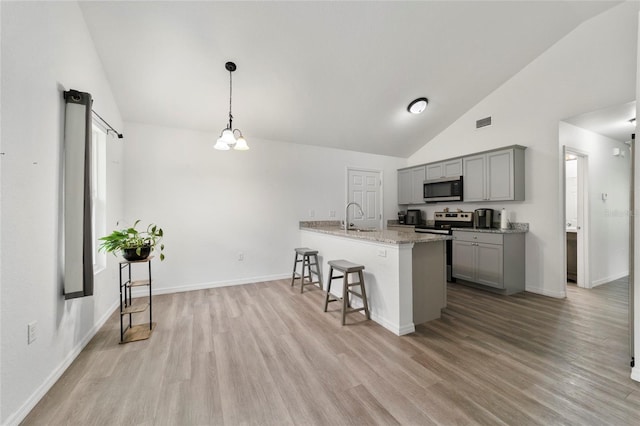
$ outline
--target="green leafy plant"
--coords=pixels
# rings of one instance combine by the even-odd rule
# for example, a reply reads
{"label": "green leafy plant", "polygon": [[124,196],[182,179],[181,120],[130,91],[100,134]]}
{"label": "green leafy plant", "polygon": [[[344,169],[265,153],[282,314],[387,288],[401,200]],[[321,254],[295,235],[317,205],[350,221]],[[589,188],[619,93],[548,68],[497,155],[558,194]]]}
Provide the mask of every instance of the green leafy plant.
{"label": "green leafy plant", "polygon": [[99,239],[102,243],[99,247],[99,251],[110,252],[115,255],[118,252],[122,252],[126,249],[135,249],[137,255],[140,255],[144,247],[150,247],[151,251],[159,247],[160,255],[160,260],[163,261],[165,257],[163,251],[165,246],[161,242],[163,235],[163,229],[154,224],[149,224],[146,231],[139,231],[135,228],[141,220],[136,220],[132,227],[120,230],[115,230],[110,234]]}

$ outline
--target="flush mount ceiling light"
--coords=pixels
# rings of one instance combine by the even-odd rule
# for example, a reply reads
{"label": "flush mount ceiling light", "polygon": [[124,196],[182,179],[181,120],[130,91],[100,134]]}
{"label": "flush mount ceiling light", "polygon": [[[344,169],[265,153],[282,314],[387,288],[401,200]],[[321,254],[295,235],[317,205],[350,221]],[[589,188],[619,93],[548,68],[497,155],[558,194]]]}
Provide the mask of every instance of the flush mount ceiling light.
{"label": "flush mount ceiling light", "polygon": [[[223,129],[220,136],[213,147],[218,150],[228,150],[232,148],[236,150],[248,150],[249,148],[240,130],[238,129],[233,129],[232,124],[233,117],[232,114],[232,72],[237,69],[236,64],[232,62],[226,62],[225,67],[229,72],[230,89],[229,102],[229,119],[227,127]],[[238,135],[236,138],[236,132]]]}
{"label": "flush mount ceiling light", "polygon": [[425,110],[428,103],[428,99],[426,97],[422,97],[414,100],[408,105],[407,109],[410,113],[415,114],[419,114],[423,112]]}

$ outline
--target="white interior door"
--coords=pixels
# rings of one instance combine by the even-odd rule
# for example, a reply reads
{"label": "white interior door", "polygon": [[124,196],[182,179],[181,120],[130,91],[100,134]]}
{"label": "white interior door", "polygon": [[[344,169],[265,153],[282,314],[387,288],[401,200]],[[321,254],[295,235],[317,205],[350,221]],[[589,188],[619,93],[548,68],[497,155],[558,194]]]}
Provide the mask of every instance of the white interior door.
{"label": "white interior door", "polygon": [[349,221],[357,227],[368,228],[376,227],[382,230],[382,205],[381,190],[382,180],[380,171],[353,169],[349,168],[347,171],[347,202],[356,202],[361,206],[362,212],[355,206],[349,207]]}

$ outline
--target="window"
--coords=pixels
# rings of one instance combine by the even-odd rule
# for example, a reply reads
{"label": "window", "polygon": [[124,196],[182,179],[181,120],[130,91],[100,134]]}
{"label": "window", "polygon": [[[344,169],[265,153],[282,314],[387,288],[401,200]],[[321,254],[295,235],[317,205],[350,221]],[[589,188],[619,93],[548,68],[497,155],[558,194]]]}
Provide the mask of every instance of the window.
{"label": "window", "polygon": [[106,234],[106,131],[101,127],[94,123],[92,127],[92,143],[91,152],[92,156],[91,179],[92,219],[94,270],[94,275],[106,268],[106,253],[98,252],[99,243],[98,239]]}

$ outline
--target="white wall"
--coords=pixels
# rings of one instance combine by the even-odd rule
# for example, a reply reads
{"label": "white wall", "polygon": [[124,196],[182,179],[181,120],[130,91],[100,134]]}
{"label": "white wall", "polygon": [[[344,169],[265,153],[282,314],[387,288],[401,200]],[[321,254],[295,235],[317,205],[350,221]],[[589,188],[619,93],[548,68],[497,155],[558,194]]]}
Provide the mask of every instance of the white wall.
{"label": "white wall", "polygon": [[[587,170],[589,210],[588,214],[589,226],[589,253],[590,286],[596,286],[627,276],[629,269],[629,204],[631,172],[631,156],[627,145],[595,133],[561,121],[559,128],[559,144],[578,150],[588,156]],[[625,156],[613,156],[613,148],[618,148]],[[602,198],[603,193],[608,194],[605,202]]]}
{"label": "white wall", "polygon": [[[94,296],[67,301],[63,298],[60,274],[58,241],[61,236],[60,185],[64,114],[63,91],[71,88],[92,93],[94,100],[94,109],[119,129],[123,124],[78,5],[74,2],[2,2],[1,24],[2,86],[1,98],[2,114],[1,225],[1,363],[0,424],[18,423],[55,381],[115,307],[118,292],[115,259],[109,259],[108,269],[96,277]],[[121,212],[122,142],[108,138],[108,219],[111,223]],[[27,323],[37,320],[37,340],[27,346]]]}
{"label": "white wall", "polygon": [[[355,152],[248,138],[250,151],[217,151],[212,148],[216,134],[138,124],[127,123],[127,141],[125,145],[125,219],[128,224],[140,218],[144,223],[153,222],[164,228],[166,261],[154,263],[154,291],[167,292],[272,279],[291,274],[294,248],[299,245],[298,221],[303,220],[334,220],[343,219],[346,193],[346,167],[352,166],[383,170],[384,218],[397,219],[397,169],[406,165],[406,159],[359,153]],[[309,210],[315,210],[315,218],[309,218]],[[337,213],[335,219],[329,216],[331,209]],[[245,260],[240,262],[237,255],[242,252]]]}
{"label": "white wall", "polygon": [[[425,163],[514,144],[527,146],[525,153],[525,202],[488,203],[482,207],[507,208],[511,211],[511,221],[531,223],[526,239],[526,290],[557,297],[564,297],[563,264],[564,225],[562,215],[561,153],[558,147],[558,129],[559,121],[579,114],[633,101],[635,97],[638,2],[625,2],[586,22],[557,43],[499,88],[471,109],[447,129],[427,144],[409,159],[410,165]],[[493,116],[493,126],[476,130],[474,121],[487,116]],[[464,204],[464,209],[475,209],[475,205]]]}

